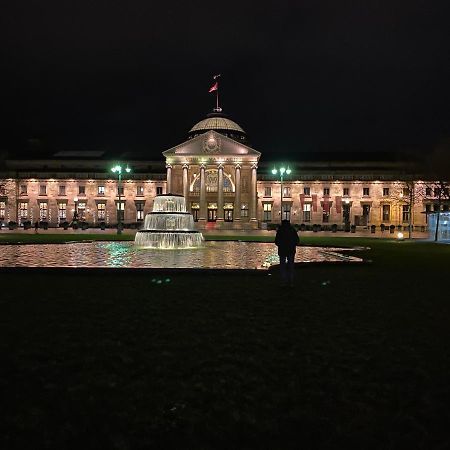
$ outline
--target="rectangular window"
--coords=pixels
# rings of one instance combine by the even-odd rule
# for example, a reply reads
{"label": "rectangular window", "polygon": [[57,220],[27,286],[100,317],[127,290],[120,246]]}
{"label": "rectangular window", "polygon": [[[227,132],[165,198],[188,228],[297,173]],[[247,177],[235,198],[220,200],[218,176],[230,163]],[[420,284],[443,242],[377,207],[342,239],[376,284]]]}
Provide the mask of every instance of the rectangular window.
{"label": "rectangular window", "polygon": [[343,196],[349,196],[349,188],[343,188]]}
{"label": "rectangular window", "polygon": [[40,185],[39,186],[39,195],[46,195],[47,191],[46,193],[46,185],[42,184]]}
{"label": "rectangular window", "polygon": [[248,217],[249,213],[248,205],[247,203],[243,203],[241,206],[241,217]]}
{"label": "rectangular window", "polygon": [[106,204],[104,203],[98,203],[97,206],[97,214],[98,220],[103,221],[105,220],[106,216]]}
{"label": "rectangular window", "polygon": [[265,197],[271,197],[272,195],[272,188],[270,187],[265,187],[264,194]]}
{"label": "rectangular window", "polygon": [[283,187],[283,197],[291,197],[291,188],[289,187]]}
{"label": "rectangular window", "polygon": [[47,217],[48,209],[48,203],[46,202],[39,202],[39,216],[41,221],[46,221],[48,216]]}
{"label": "rectangular window", "polygon": [[409,197],[410,193],[410,192],[409,188],[403,188],[402,191],[402,196],[405,197]]}
{"label": "rectangular window", "polygon": [[272,203],[263,203],[263,221],[266,222],[270,222],[272,219]]}
{"label": "rectangular window", "polygon": [[105,186],[103,185],[98,185],[98,196],[104,196],[105,194]]}
{"label": "rectangular window", "polygon": [[409,205],[402,205],[402,221],[405,223],[409,222]]}
{"label": "rectangular window", "polygon": [[310,193],[310,187],[304,187],[304,195],[308,196],[312,195]]}
{"label": "rectangular window", "polygon": [[310,222],[311,220],[311,204],[309,203],[305,203],[303,206],[303,221],[306,222]]}
{"label": "rectangular window", "polygon": [[117,189],[117,195],[119,195],[123,196],[124,194],[124,186],[122,185],[120,186],[118,186]]}
{"label": "rectangular window", "polygon": [[78,217],[80,220],[84,220],[85,219],[86,207],[86,203],[84,202],[79,202],[77,206]]}
{"label": "rectangular window", "polygon": [[441,191],[439,187],[435,187],[437,188],[434,188],[434,197],[439,197],[440,195],[440,191]]}
{"label": "rectangular window", "polygon": [[139,196],[144,196],[144,186],[140,185],[137,186],[137,191],[136,195]]}
{"label": "rectangular window", "polygon": [[323,196],[329,196],[330,194],[330,188],[324,188],[323,191]]}
{"label": "rectangular window", "polygon": [[117,219],[119,219],[119,216],[121,221],[125,221],[124,220],[125,202],[121,201],[122,202],[116,202],[116,205]]}
{"label": "rectangular window", "polygon": [[390,205],[383,205],[382,208],[382,218],[383,222],[390,222]]}
{"label": "rectangular window", "polygon": [[6,202],[2,201],[0,201],[0,219],[3,220],[4,220],[6,211]]}
{"label": "rectangular window", "polygon": [[5,185],[0,185],[0,195],[7,195],[6,190],[6,189]]}
{"label": "rectangular window", "polygon": [[65,203],[59,203],[58,206],[58,216],[60,221],[65,221],[67,217],[67,204]]}
{"label": "rectangular window", "polygon": [[428,197],[432,196],[432,189],[429,187],[427,187],[425,191],[426,192],[426,196]]}
{"label": "rectangular window", "polygon": [[389,196],[390,192],[389,188],[383,188],[383,196]]}
{"label": "rectangular window", "polygon": [[136,220],[139,221],[143,221],[144,219],[144,202],[136,202]]}
{"label": "rectangular window", "polygon": [[283,203],[282,208],[282,220],[290,220],[291,210],[291,203]]}
{"label": "rectangular window", "polygon": [[370,195],[370,191],[368,187],[364,187],[363,190],[363,196],[368,196]]}
{"label": "rectangular window", "polygon": [[162,195],[163,193],[163,188],[161,186],[157,186],[156,189],[156,195]]}
{"label": "rectangular window", "polygon": [[19,215],[21,219],[27,219],[28,215],[28,203],[26,202],[20,202],[19,205]]}
{"label": "rectangular window", "polygon": [[78,189],[78,195],[84,196],[85,194],[85,187],[84,185],[80,185]]}
{"label": "rectangular window", "polygon": [[59,196],[65,196],[66,194],[66,186],[64,185],[59,185]]}
{"label": "rectangular window", "polygon": [[27,185],[25,184],[21,184],[20,187],[20,195],[27,195]]}

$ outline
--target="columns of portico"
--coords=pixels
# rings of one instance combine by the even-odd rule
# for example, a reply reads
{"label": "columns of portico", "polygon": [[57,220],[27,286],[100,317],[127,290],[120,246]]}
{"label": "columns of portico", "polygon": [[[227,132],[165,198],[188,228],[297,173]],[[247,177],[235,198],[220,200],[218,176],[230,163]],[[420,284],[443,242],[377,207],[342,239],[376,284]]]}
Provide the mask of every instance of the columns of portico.
{"label": "columns of portico", "polygon": [[250,221],[253,222],[257,222],[256,212],[257,208],[257,163],[253,163],[251,170],[251,200]]}
{"label": "columns of portico", "polygon": [[200,206],[199,213],[199,222],[205,222],[206,220],[207,209],[206,200],[206,190],[205,169],[205,165],[201,163],[200,168],[200,189],[199,208]]}
{"label": "columns of portico", "polygon": [[235,169],[235,190],[234,213],[234,221],[240,221],[241,219],[241,168],[240,164],[236,164]]}
{"label": "columns of portico", "polygon": [[224,170],[223,164],[218,164],[218,185],[217,190],[218,194],[217,211],[217,221],[223,221],[224,219],[224,203],[223,182],[223,168]]}
{"label": "columns of portico", "polygon": [[167,175],[166,176],[166,192],[167,194],[172,193],[172,165],[170,164],[166,164]]}
{"label": "columns of portico", "polygon": [[183,164],[182,168],[183,172],[183,179],[182,177],[183,185],[183,195],[186,201],[186,206],[188,206],[187,204],[189,192],[188,173],[189,166],[187,165],[189,164]]}

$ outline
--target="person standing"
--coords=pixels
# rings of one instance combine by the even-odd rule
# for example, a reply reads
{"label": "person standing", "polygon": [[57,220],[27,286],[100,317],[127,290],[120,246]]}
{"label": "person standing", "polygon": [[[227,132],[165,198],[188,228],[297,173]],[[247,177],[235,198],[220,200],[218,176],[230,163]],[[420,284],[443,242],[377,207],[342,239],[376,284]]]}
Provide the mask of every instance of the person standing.
{"label": "person standing", "polygon": [[289,220],[282,220],[281,225],[277,231],[275,239],[275,244],[278,248],[278,253],[280,261],[280,268],[281,282],[284,287],[289,284],[292,288],[294,284],[294,262],[296,250],[296,246],[299,245],[299,237],[294,227],[290,224]]}

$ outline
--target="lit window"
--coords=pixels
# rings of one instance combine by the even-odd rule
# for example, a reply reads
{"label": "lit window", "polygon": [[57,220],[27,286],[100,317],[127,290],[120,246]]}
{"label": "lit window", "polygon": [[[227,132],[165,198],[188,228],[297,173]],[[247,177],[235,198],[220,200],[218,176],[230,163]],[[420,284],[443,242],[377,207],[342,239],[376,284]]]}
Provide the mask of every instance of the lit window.
{"label": "lit window", "polygon": [[60,221],[64,221],[67,217],[67,204],[65,203],[59,203],[58,206],[58,216]]}
{"label": "lit window", "polygon": [[0,201],[0,220],[4,220],[5,216],[6,208],[6,202],[2,201]]}
{"label": "lit window", "polygon": [[144,202],[136,202],[136,219],[137,221],[141,221],[144,220]]}
{"label": "lit window", "polygon": [[97,215],[99,220],[105,220],[106,214],[106,204],[104,203],[98,203],[97,206]]}
{"label": "lit window", "polygon": [[135,195],[140,196],[144,196],[144,186],[140,185],[138,185],[137,188],[137,194]]}
{"label": "lit window", "polygon": [[405,222],[409,222],[409,205],[402,205],[402,221]]}
{"label": "lit window", "polygon": [[19,215],[21,219],[27,219],[28,215],[28,203],[26,202],[20,202],[19,205]]}
{"label": "lit window", "polygon": [[105,186],[103,185],[99,185],[98,188],[98,195],[100,196],[104,196],[105,194]]}
{"label": "lit window", "polygon": [[283,187],[283,197],[291,197],[291,188],[289,187]]}
{"label": "lit window", "polygon": [[310,222],[311,220],[311,204],[309,203],[305,203],[303,206],[303,221],[306,222]]}
{"label": "lit window", "polygon": [[247,203],[243,203],[241,206],[241,217],[248,217],[249,212],[248,208],[248,204]]}
{"label": "lit window", "polygon": [[39,216],[41,221],[45,221],[47,220],[48,204],[47,202],[39,202]]}
{"label": "lit window", "polygon": [[283,201],[282,210],[282,220],[290,220],[291,210],[291,203],[284,203]]}
{"label": "lit window", "polygon": [[270,203],[265,202],[264,204],[263,202],[263,221],[268,222],[272,220],[272,204]]}

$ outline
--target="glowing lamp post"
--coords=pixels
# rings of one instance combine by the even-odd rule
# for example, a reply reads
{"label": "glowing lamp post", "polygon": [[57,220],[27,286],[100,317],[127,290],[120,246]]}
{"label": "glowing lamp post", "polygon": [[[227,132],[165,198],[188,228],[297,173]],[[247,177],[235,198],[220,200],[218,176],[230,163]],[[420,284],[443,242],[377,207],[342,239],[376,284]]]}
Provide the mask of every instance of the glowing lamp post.
{"label": "glowing lamp post", "polygon": [[281,220],[283,220],[283,178],[285,174],[290,175],[291,174],[291,170],[288,165],[287,169],[283,166],[281,167],[272,169],[272,174],[275,175],[279,175],[280,179],[281,192],[280,209]]}
{"label": "glowing lamp post", "polygon": [[128,164],[125,168],[118,164],[111,168],[111,171],[116,174],[117,174],[118,178],[118,198],[119,198],[118,202],[117,225],[117,234],[121,234],[122,232],[122,225],[121,220],[122,210],[121,199],[122,177],[122,171],[126,171],[125,172],[130,174],[131,170],[128,166]]}

